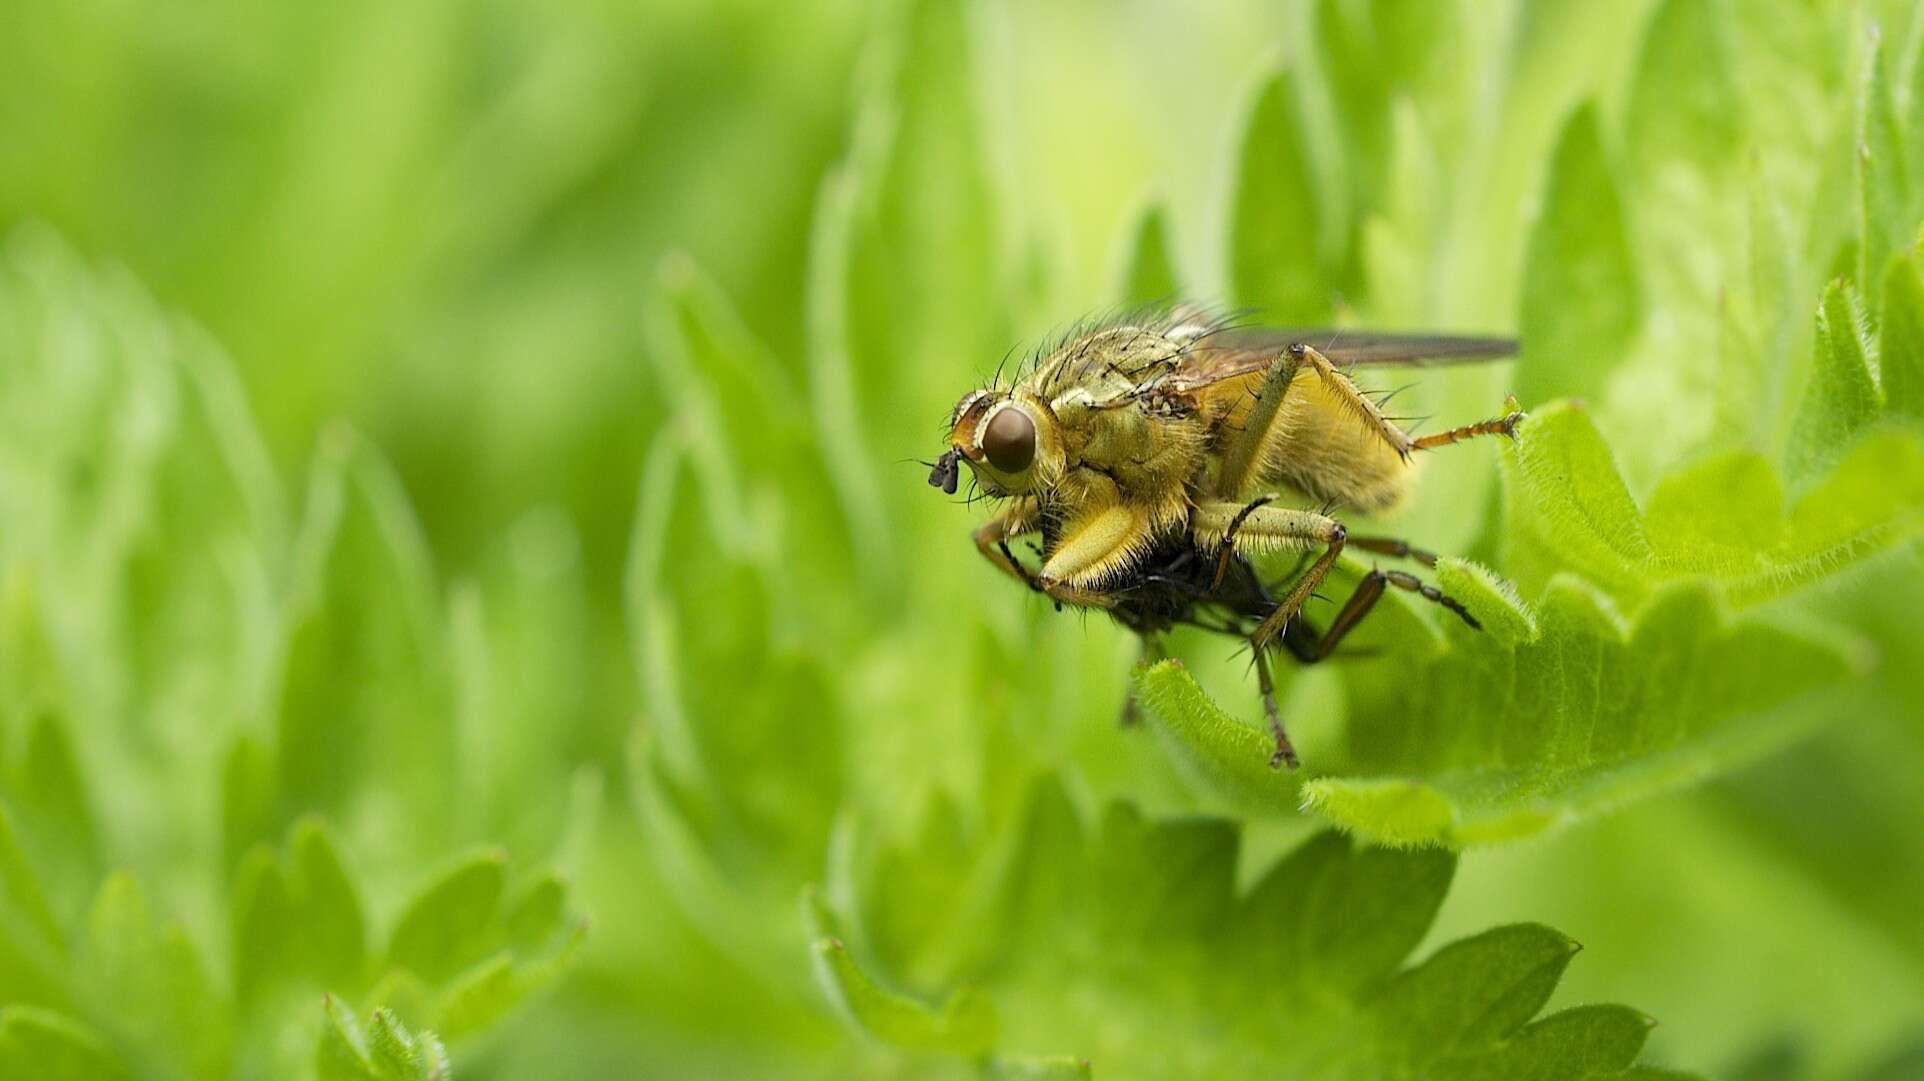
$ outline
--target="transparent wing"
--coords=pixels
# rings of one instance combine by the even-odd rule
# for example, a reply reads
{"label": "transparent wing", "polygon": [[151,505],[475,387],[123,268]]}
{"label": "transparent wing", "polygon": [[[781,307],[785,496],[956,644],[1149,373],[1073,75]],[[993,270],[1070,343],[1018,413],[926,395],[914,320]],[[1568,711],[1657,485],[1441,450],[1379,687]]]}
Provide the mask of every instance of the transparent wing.
{"label": "transparent wing", "polygon": [[1423,366],[1495,360],[1514,355],[1518,347],[1515,339],[1427,334],[1390,334],[1346,329],[1242,327],[1220,330],[1201,337],[1188,351],[1173,378],[1184,386],[1196,387],[1265,370],[1284,349],[1299,343],[1314,347],[1338,366]]}

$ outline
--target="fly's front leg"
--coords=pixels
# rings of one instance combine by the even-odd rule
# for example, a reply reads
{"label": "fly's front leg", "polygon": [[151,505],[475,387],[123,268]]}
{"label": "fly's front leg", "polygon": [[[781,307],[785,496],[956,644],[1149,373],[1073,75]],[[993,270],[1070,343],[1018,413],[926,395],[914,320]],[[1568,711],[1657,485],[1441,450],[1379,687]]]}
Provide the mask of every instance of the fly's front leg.
{"label": "fly's front leg", "polygon": [[1029,573],[1014,556],[1008,546],[1009,540],[1037,529],[1037,513],[1035,500],[1023,496],[995,514],[972,533],[972,538],[981,555],[998,568],[1033,589],[1041,590],[1034,576]]}
{"label": "fly's front leg", "polygon": [[1238,553],[1251,554],[1291,549],[1313,551],[1320,545],[1323,550],[1251,636],[1252,643],[1259,652],[1277,639],[1327,575],[1343,550],[1347,535],[1345,527],[1335,519],[1315,512],[1273,507],[1263,504],[1209,503],[1197,508],[1192,518],[1192,532],[1199,547],[1211,552],[1220,544],[1230,544]]}
{"label": "fly's front leg", "polygon": [[1127,569],[1152,545],[1153,530],[1147,510],[1122,501],[1087,511],[1064,523],[1036,579],[1037,585],[1057,600],[1081,606],[1113,607],[1113,600],[1101,587]]}
{"label": "fly's front leg", "polygon": [[1358,418],[1368,430],[1404,459],[1420,445],[1381,412],[1380,408],[1322,353],[1306,344],[1291,344],[1271,362],[1254,401],[1244,415],[1241,432],[1225,450],[1215,489],[1219,495],[1232,498],[1246,492],[1261,476],[1266,446],[1273,440],[1282,402],[1300,371],[1306,368],[1314,373],[1338,406]]}

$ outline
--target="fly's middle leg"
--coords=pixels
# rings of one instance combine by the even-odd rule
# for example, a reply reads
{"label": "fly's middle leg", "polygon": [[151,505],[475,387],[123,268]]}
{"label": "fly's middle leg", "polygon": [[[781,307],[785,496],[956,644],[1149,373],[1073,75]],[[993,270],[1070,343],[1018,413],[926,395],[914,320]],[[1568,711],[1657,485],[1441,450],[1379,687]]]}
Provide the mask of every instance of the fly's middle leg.
{"label": "fly's middle leg", "polygon": [[1252,642],[1259,650],[1275,642],[1326,577],[1343,550],[1348,535],[1341,522],[1322,514],[1258,504],[1208,503],[1198,507],[1192,516],[1192,533],[1198,546],[1209,552],[1226,543],[1241,555],[1291,549],[1321,552],[1251,635]]}
{"label": "fly's middle leg", "polygon": [[1435,552],[1414,546],[1403,540],[1396,538],[1372,536],[1368,537],[1350,536],[1347,542],[1348,547],[1383,555],[1410,559],[1426,567],[1434,567],[1439,557]]}
{"label": "fly's middle leg", "polygon": [[1013,503],[987,520],[972,533],[972,539],[980,554],[1001,571],[1025,583],[1032,589],[1040,588],[1034,576],[1026,569],[1009,548],[1009,540],[1035,530],[1037,514],[1033,500],[1025,497]]}
{"label": "fly's middle leg", "polygon": [[1252,652],[1268,726],[1275,743],[1275,750],[1270,760],[1270,768],[1276,769],[1284,765],[1293,770],[1299,766],[1299,759],[1286,733],[1275,698],[1273,683],[1264,646],[1252,639]]}

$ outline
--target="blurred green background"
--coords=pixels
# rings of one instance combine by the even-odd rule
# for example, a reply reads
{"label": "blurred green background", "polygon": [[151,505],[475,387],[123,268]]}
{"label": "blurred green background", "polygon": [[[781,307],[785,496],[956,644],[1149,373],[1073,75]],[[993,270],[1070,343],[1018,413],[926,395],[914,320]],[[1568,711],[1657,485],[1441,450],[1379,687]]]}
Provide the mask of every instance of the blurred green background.
{"label": "blurred green background", "polygon": [[[1821,289],[1842,275],[1875,305],[1884,257],[1915,241],[1924,159],[1910,158],[1889,212],[1862,196],[1869,147],[1922,151],[1918,15],[1908,3],[1015,3],[471,2],[156,5],[10,2],[0,14],[0,325],[3,788],[58,925],[80,936],[106,874],[131,868],[155,916],[199,945],[227,1031],[186,1070],[164,1066],[167,1022],[99,1026],[138,1076],[271,1075],[312,1055],[316,995],[279,1014],[248,999],[257,862],[312,812],[329,820],[372,927],[401,925],[422,881],[475,850],[510,868],[498,938],[529,963],[531,1000],[453,1044],[459,1077],[918,1077],[923,1065],[854,1036],[811,977],[799,897],[875,830],[906,834],[940,791],[975,835],[1008,821],[1032,777],[1058,774],[1083,808],[1124,797],[1157,814],[1225,810],[1146,739],[1114,727],[1135,648],[1105,620],[1053,614],[982,565],[965,538],[979,517],[923,485],[945,410],[1009,352],[1154,285],[1291,319],[1526,334],[1521,363],[1427,376],[1412,398],[1440,427],[1566,394],[1585,397],[1636,498],[1677,467],[1722,450],[1793,445]],[[1657,1061],[1731,1078],[1899,1077],[1924,1030],[1924,727],[1918,559],[1900,542],[1768,606],[1877,658],[1812,741],[1542,837],[1467,853],[1428,946],[1508,920],[1543,920],[1585,944],[1554,1002],[1629,1001],[1663,1021],[1649,1043]],[[1470,446],[1434,463],[1398,531],[1503,567],[1496,452]],[[1621,243],[1574,247],[1556,296],[1531,298],[1556,163],[1586,152],[1588,130],[1617,186],[1569,195]],[[1343,675],[1318,672],[1291,681],[1307,753],[1340,762]],[[514,930],[551,866],[589,930],[576,948]],[[1254,712],[1226,649],[1190,641],[1192,665],[1231,714]],[[0,1001],[72,1007],[88,984],[0,976]],[[371,929],[355,1006],[434,998],[390,983]],[[1316,823],[1284,814],[1248,824],[1256,855],[1290,847]],[[1261,119],[1273,93],[1299,141],[1272,162]],[[1864,106],[1874,56],[1889,67],[1890,115]],[[290,840],[290,912],[319,895]],[[1167,283],[1143,263],[1143,230],[1166,245]]]}

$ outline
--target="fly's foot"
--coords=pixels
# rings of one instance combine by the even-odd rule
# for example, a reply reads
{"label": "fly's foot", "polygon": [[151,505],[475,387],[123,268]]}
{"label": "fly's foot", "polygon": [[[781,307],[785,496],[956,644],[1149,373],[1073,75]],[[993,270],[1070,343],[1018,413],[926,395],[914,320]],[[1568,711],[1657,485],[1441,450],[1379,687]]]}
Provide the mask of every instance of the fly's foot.
{"label": "fly's foot", "polygon": [[1274,732],[1277,746],[1269,761],[1269,765],[1272,770],[1278,770],[1284,766],[1293,771],[1299,768],[1300,762],[1295,750],[1281,730]]}
{"label": "fly's foot", "polygon": [[1287,735],[1275,700],[1274,689],[1266,657],[1261,646],[1257,646],[1252,656],[1258,676],[1259,687],[1265,711],[1268,727],[1275,741],[1275,750],[1268,762],[1273,771],[1286,765],[1291,770],[1297,769],[1300,763],[1294,748]]}
{"label": "fly's foot", "polygon": [[1300,764],[1297,754],[1286,733],[1275,700],[1273,690],[1266,687],[1262,693],[1269,729],[1275,741],[1275,749],[1269,760],[1269,766],[1273,771],[1286,765],[1292,771],[1298,768]]}
{"label": "fly's foot", "polygon": [[1414,440],[1410,445],[1413,450],[1427,450],[1456,443],[1473,437],[1489,435],[1500,435],[1511,439],[1515,439],[1515,430],[1527,416],[1521,411],[1513,411],[1501,417],[1478,422]]}

